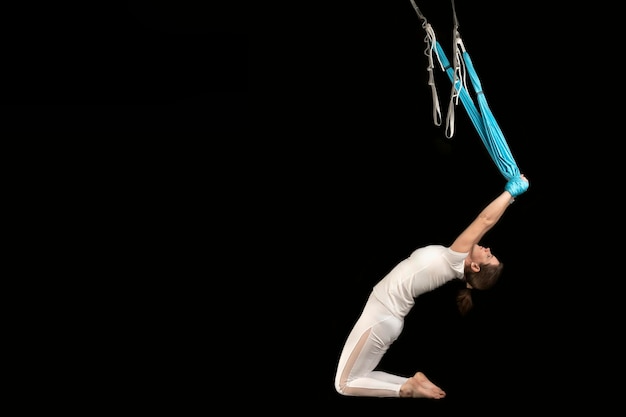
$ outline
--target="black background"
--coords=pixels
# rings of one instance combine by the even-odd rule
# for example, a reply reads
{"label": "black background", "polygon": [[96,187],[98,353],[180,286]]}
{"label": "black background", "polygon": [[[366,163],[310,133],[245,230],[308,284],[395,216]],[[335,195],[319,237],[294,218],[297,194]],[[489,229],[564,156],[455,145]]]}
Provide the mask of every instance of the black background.
{"label": "black background", "polygon": [[4,43],[2,103],[4,107],[5,126],[20,131],[60,132],[83,131],[91,132],[150,131],[206,132],[218,123],[239,129],[247,122],[248,80],[248,29],[244,5],[222,5],[188,1],[178,2],[129,0],[102,4],[32,2],[27,5],[12,5],[5,14],[7,21],[2,30]]}
{"label": "black background", "polygon": [[[262,127],[248,135],[248,33],[244,10],[234,6],[203,14],[190,2],[124,2],[111,8],[46,6],[24,9],[4,31],[17,41],[7,42],[3,124],[6,132],[199,132],[201,141],[172,139],[129,148],[120,142],[83,141],[81,147],[51,141],[22,155],[26,167],[33,167],[31,156],[46,160],[48,150],[65,154],[23,191],[39,200],[29,210],[31,228],[50,230],[41,246],[57,247],[56,236],[67,237],[72,225],[73,250],[43,267],[72,276],[27,283],[30,324],[21,329],[37,343],[27,343],[32,373],[23,375],[25,387],[43,390],[47,409],[165,411],[176,414],[213,413],[217,405],[249,412],[446,415],[504,415],[520,412],[598,411],[612,403],[619,360],[620,301],[612,299],[622,271],[605,270],[620,260],[605,243],[620,232],[621,165],[611,160],[619,155],[619,107],[604,94],[614,88],[616,70],[600,65],[616,53],[604,22],[618,13],[601,7],[546,9],[542,3],[456,2],[461,34],[482,82],[487,99],[519,167],[532,184],[484,240],[507,266],[501,283],[489,293],[478,295],[472,315],[461,321],[455,314],[448,287],[420,299],[406,321],[404,332],[380,365],[405,376],[421,370],[449,394],[441,401],[341,397],[334,391],[333,378],[341,348],[373,285],[415,248],[429,243],[448,244],[506,184],[461,106],[456,107],[456,134],[449,140],[433,122],[421,23],[408,0],[292,5],[278,24],[265,26],[279,38],[264,62],[272,74],[263,85]],[[418,2],[448,52],[453,21],[449,2]],[[434,71],[444,118],[451,88],[445,74]],[[229,128],[229,136],[205,136],[216,126]],[[72,379],[59,387],[58,375]]]}

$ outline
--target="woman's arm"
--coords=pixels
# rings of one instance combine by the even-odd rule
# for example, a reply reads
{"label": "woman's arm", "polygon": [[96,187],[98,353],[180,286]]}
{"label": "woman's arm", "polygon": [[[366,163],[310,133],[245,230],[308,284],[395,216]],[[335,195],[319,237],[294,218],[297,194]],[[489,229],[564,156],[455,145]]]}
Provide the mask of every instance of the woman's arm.
{"label": "woman's arm", "polygon": [[528,187],[528,181],[522,174],[520,178],[509,181],[503,192],[486,206],[472,222],[455,240],[450,248],[457,252],[469,252],[475,244],[479,243],[482,238],[500,219],[506,210],[514,200],[515,197],[526,191]]}

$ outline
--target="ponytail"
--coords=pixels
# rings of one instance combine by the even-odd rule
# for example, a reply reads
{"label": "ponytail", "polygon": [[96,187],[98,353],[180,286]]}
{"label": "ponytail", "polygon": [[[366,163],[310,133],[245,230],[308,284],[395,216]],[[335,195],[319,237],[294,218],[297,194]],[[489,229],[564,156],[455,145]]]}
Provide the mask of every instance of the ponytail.
{"label": "ponytail", "polygon": [[473,308],[472,289],[481,290],[487,290],[493,287],[499,279],[503,269],[504,265],[501,261],[497,266],[489,265],[484,265],[479,272],[474,272],[467,268],[465,272],[465,283],[469,284],[471,288],[466,285],[457,292],[456,302],[461,315],[464,316]]}
{"label": "ponytail", "polygon": [[464,287],[458,290],[456,298],[457,306],[462,316],[465,316],[473,307],[473,301],[471,291],[471,289],[464,286]]}

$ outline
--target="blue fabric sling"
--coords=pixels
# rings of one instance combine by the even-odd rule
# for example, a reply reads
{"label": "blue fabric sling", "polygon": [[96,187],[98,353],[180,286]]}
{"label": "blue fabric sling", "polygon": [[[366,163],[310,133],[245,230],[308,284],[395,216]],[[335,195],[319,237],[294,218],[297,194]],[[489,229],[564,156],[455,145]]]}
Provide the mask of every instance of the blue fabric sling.
{"label": "blue fabric sling", "polygon": [[[428,34],[425,40],[427,46],[425,53],[429,58],[429,85],[431,85],[433,97],[433,116],[434,122],[437,126],[441,125],[441,114],[433,74],[434,62],[431,55],[434,52],[442,68],[447,74],[452,84],[452,91],[446,119],[446,137],[451,138],[454,134],[454,109],[460,100],[490,156],[505,179],[509,181],[520,177],[520,172],[502,131],[499,126],[487,102],[481,83],[469,54],[465,48],[458,30],[458,23],[454,6],[454,0],[452,2],[455,23],[454,32],[454,54],[452,65],[440,44],[436,39],[434,31],[417,6],[414,0],[410,0],[414,8],[422,22],[422,26]],[[477,105],[468,90],[466,79],[468,74],[475,94]]]}

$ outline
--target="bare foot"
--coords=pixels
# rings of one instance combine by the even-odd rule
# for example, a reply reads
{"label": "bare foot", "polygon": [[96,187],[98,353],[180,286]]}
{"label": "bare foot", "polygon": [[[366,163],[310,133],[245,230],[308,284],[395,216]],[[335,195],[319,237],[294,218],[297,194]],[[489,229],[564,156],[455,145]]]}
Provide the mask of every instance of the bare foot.
{"label": "bare foot", "polygon": [[417,372],[414,376],[408,379],[402,386],[400,390],[400,397],[421,398],[425,398],[440,399],[445,397],[446,393],[440,388],[434,384],[421,372]]}

